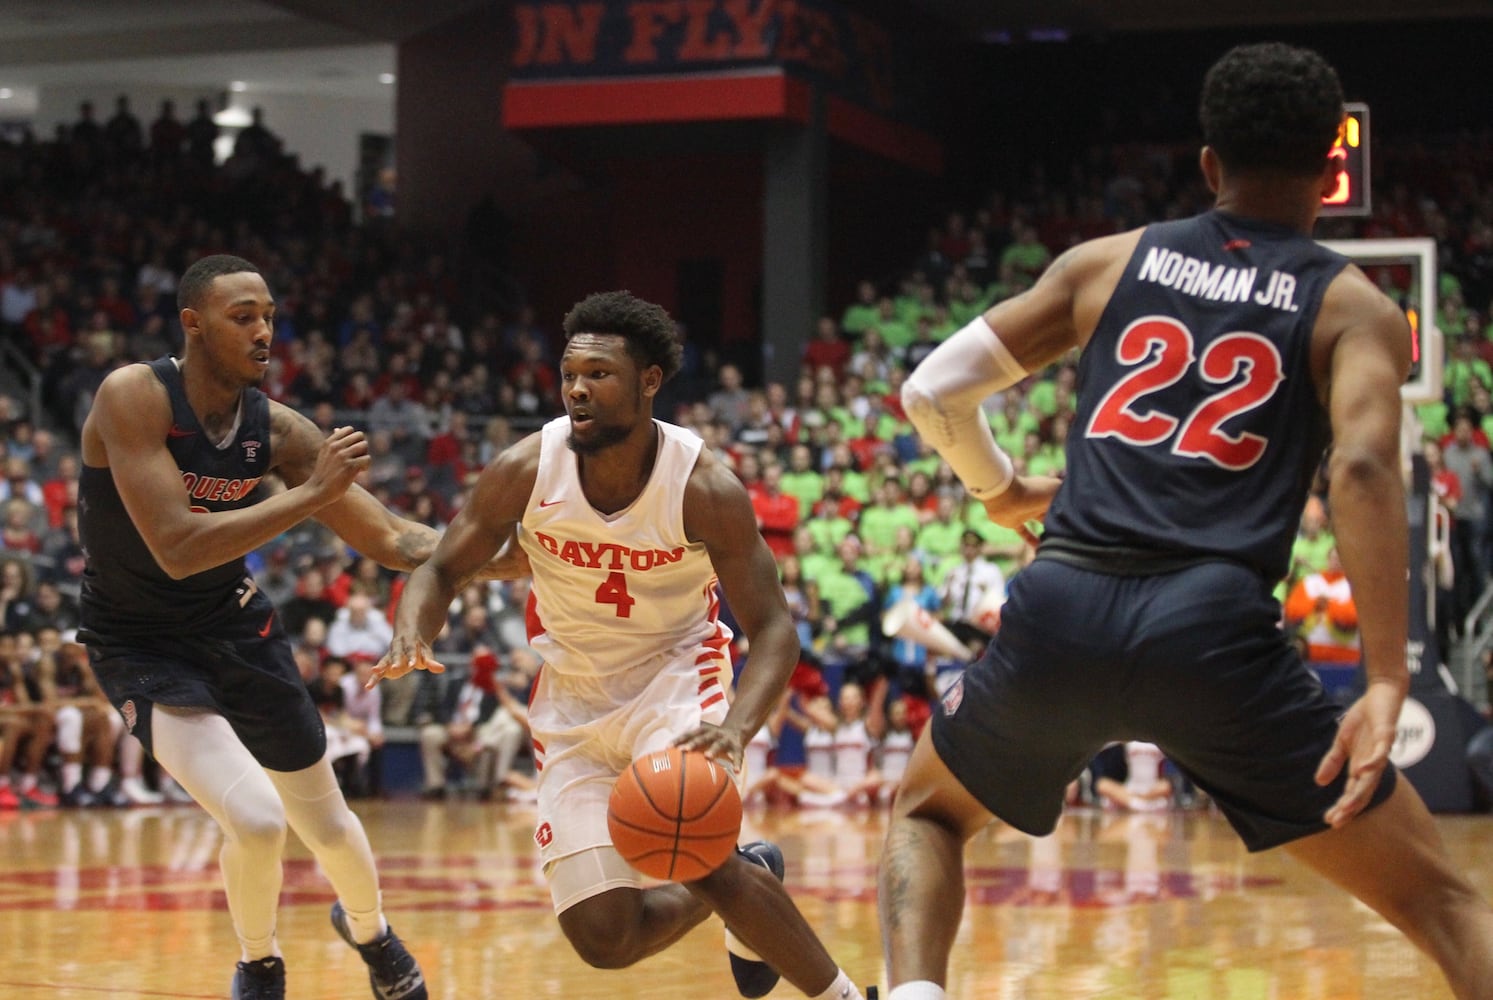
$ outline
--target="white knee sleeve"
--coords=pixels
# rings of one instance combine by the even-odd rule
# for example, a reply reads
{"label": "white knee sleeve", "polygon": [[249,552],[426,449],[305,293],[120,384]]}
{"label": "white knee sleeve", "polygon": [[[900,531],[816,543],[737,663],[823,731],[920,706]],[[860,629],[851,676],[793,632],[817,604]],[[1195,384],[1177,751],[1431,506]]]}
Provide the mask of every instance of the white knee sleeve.
{"label": "white knee sleeve", "polygon": [[66,755],[81,753],[84,719],[81,711],[77,706],[68,705],[58,709],[55,714],[56,732],[56,741],[59,751]]}

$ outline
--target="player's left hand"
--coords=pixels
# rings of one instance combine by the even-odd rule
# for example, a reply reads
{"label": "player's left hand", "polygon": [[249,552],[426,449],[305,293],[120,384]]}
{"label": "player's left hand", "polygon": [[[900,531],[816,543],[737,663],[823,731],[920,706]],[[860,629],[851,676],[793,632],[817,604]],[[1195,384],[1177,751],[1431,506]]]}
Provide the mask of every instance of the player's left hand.
{"label": "player's left hand", "polygon": [[983,502],[990,519],[994,522],[1019,533],[1028,544],[1036,547],[1040,540],[1028,522],[1039,522],[1044,518],[1048,508],[1061,483],[1061,479],[1047,476],[1017,476],[1006,491]]}
{"label": "player's left hand", "polygon": [[1348,769],[1347,781],[1340,797],[1324,815],[1324,822],[1335,828],[1345,824],[1368,804],[1389,761],[1389,754],[1396,737],[1398,719],[1405,695],[1404,686],[1388,681],[1373,681],[1342,718],[1333,744],[1320,763],[1314,780],[1322,787],[1332,782],[1346,765]]}
{"label": "player's left hand", "polygon": [[395,633],[390,649],[373,668],[365,689],[371,689],[382,679],[397,679],[417,669],[422,669],[434,673],[444,673],[445,666],[435,659],[428,644],[417,636]]}
{"label": "player's left hand", "polygon": [[699,751],[731,768],[736,773],[740,773],[744,755],[743,742],[740,735],[733,730],[707,723],[703,723],[697,728],[675,739],[675,745],[683,749]]}

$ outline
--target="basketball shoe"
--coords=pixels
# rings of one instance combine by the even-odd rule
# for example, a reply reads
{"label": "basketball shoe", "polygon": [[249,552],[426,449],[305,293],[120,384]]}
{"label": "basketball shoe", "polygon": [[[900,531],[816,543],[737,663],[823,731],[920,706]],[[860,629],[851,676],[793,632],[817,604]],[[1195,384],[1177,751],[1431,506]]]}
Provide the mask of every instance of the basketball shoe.
{"label": "basketball shoe", "polygon": [[268,957],[248,962],[239,962],[232,980],[231,993],[232,1000],[286,1000],[286,972],[283,959],[279,957]]}
{"label": "basketball shoe", "polygon": [[[728,956],[732,973],[739,993],[746,998],[760,998],[771,992],[780,979],[779,973],[765,961],[748,959],[731,952],[728,944]],[[748,861],[767,869],[782,883],[786,875],[783,854],[777,846],[767,841],[757,841],[737,848],[737,852]]]}
{"label": "basketball shoe", "polygon": [[331,908],[331,923],[344,941],[357,950],[369,969],[369,977],[374,997],[378,1000],[427,1000],[428,996],[422,973],[416,960],[390,928],[386,928],[384,934],[369,942],[360,944],[354,940],[343,906],[338,900]]}

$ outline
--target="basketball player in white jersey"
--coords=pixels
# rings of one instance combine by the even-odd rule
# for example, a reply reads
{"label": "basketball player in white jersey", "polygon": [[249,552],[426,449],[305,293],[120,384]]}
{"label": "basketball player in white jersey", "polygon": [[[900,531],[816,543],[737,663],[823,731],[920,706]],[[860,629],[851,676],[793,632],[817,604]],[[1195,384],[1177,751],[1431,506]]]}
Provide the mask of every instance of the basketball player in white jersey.
{"label": "basketball player in white jersey", "polygon": [[[374,677],[398,677],[414,669],[442,670],[429,649],[462,585],[513,537],[528,559],[534,580],[526,617],[531,646],[544,658],[529,711],[539,780],[537,842],[562,929],[580,957],[597,968],[624,968],[667,947],[714,911],[725,920],[737,988],[745,997],[763,996],[783,977],[810,997],[844,1000],[861,996],[823,947],[782,886],[782,854],[769,843],[750,844],[704,880],[647,887],[611,844],[605,815],[616,776],[637,756],[674,745],[701,750],[740,771],[744,746],[775,709],[799,654],[798,640],[769,549],[761,539],[746,491],[732,472],[707,452],[695,435],[652,419],[653,396],[679,368],[681,351],[673,322],[664,310],[622,291],[591,295],[567,314],[560,381],[567,414],[502,453],[487,468],[425,569],[412,574],[399,606],[391,648]],[[730,631],[718,619],[717,581],[751,643],[751,658],[731,699]]]}

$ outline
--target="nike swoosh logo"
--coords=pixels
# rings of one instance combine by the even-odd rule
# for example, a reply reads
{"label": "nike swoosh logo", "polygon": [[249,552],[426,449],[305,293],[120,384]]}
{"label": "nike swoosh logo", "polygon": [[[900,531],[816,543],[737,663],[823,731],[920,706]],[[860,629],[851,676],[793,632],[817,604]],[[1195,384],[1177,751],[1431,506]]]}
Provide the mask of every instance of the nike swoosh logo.
{"label": "nike swoosh logo", "polygon": [[538,509],[542,509],[565,502],[563,498],[562,499],[541,501],[538,505]]}
{"label": "nike swoosh logo", "polygon": [[181,438],[193,436],[197,433],[192,430],[185,430],[173,425],[168,431],[168,438]]}
{"label": "nike swoosh logo", "polygon": [[272,611],[270,616],[263,628],[257,632],[260,637],[267,637],[273,624],[274,612]]}

